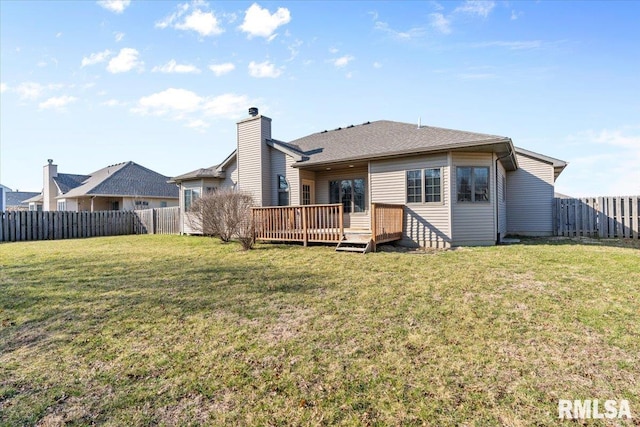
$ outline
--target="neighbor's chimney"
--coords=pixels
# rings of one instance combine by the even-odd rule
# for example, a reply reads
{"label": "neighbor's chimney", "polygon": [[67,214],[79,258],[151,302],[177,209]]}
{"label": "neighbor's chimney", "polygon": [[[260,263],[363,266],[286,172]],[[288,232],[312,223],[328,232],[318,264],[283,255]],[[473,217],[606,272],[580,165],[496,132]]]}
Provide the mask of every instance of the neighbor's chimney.
{"label": "neighbor's chimney", "polygon": [[43,177],[43,211],[55,211],[57,208],[57,203],[56,198],[58,195],[57,187],[53,179],[53,178],[57,177],[57,165],[53,164],[53,159],[47,159],[48,164],[44,166]]}

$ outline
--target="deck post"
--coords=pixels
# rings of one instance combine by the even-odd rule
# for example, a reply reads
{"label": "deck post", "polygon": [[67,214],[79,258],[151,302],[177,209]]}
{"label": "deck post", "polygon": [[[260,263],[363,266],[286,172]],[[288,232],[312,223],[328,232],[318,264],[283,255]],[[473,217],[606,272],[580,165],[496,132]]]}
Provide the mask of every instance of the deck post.
{"label": "deck post", "polygon": [[303,246],[308,246],[308,233],[307,214],[307,209],[305,206],[301,206],[303,235]]}
{"label": "deck post", "polygon": [[344,211],[344,207],[342,203],[340,203],[339,208],[339,225],[340,233],[339,240],[342,240],[342,238],[344,235],[344,217],[343,219]]}
{"label": "deck post", "polygon": [[376,238],[377,234],[376,223],[376,208],[375,203],[371,203],[370,212],[371,212],[370,217],[371,222],[372,240],[372,249],[371,247],[372,252],[376,252]]}

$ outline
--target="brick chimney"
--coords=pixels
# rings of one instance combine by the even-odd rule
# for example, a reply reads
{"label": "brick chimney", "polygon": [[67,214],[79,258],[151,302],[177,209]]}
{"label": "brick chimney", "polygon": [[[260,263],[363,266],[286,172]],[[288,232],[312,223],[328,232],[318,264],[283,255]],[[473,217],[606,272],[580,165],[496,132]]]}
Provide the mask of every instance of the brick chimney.
{"label": "brick chimney", "polygon": [[253,195],[255,206],[269,206],[271,199],[271,188],[270,163],[268,147],[266,141],[271,139],[271,119],[259,114],[258,108],[253,107],[249,109],[249,117],[237,122],[237,141],[238,189],[248,192]]}

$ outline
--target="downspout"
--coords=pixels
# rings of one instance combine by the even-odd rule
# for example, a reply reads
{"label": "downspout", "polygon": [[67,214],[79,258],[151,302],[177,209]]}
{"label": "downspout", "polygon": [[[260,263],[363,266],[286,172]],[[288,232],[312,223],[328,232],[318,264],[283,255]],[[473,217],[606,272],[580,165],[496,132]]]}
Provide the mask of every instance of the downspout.
{"label": "downspout", "polygon": [[[498,161],[502,160],[502,159],[510,157],[513,153],[510,148],[510,152],[506,155],[501,157],[497,157],[495,161],[495,196],[496,202],[495,200],[496,212],[496,246],[500,243],[501,238],[500,233],[500,216],[499,214],[500,210],[499,206],[500,202],[498,191]],[[503,196],[506,197],[506,195]]]}

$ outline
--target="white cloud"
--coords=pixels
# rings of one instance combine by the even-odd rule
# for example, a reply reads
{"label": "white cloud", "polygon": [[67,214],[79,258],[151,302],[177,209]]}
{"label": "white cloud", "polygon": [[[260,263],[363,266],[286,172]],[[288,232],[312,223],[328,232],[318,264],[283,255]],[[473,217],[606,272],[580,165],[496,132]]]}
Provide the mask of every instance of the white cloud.
{"label": "white cloud", "polygon": [[559,191],[574,196],[631,195],[640,195],[640,141],[640,126],[628,126],[615,129],[587,130],[567,137],[567,141],[571,142],[579,151],[570,151],[574,153],[593,153],[574,158],[568,157],[569,165],[566,170],[560,178]]}
{"label": "white cloud", "polygon": [[467,0],[463,5],[456,8],[453,12],[460,12],[470,14],[474,14],[486,18],[490,13],[495,6],[495,1],[471,0]]}
{"label": "white cloud", "polygon": [[58,32],[57,34],[56,32],[56,38],[60,38],[63,34],[62,32]]}
{"label": "white cloud", "polygon": [[185,126],[189,128],[190,128],[198,130],[203,130],[211,126],[210,125],[210,124],[205,121],[201,119],[197,119],[193,120],[189,120]]}
{"label": "white cloud", "polygon": [[112,73],[121,73],[130,71],[135,68],[142,70],[144,63],[138,59],[139,53],[136,49],[130,48],[124,48],[120,50],[119,54],[111,59],[107,67],[107,70]]}
{"label": "white cloud", "polygon": [[204,114],[208,116],[215,116],[229,118],[236,118],[241,117],[244,115],[248,105],[256,105],[259,103],[254,100],[249,99],[246,95],[238,95],[231,93],[221,95],[211,98],[204,104],[203,109]]}
{"label": "white cloud", "polygon": [[510,19],[512,20],[516,20],[521,16],[523,15],[523,12],[517,12],[514,10],[512,10],[511,13]]}
{"label": "white cloud", "polygon": [[130,0],[101,0],[96,3],[105,9],[118,14],[123,13],[126,8],[130,5]]}
{"label": "white cloud", "polygon": [[376,62],[373,63],[373,68],[379,69],[383,67],[382,63],[376,61]]}
{"label": "white cloud", "polygon": [[124,102],[119,101],[115,99],[110,99],[106,101],[101,103],[101,105],[109,107],[112,107],[123,106],[127,104]]}
{"label": "white cloud", "polygon": [[200,10],[195,10],[185,18],[184,22],[175,25],[175,29],[186,30],[190,30],[198,32],[201,36],[208,36],[221,34],[224,30],[219,25],[218,21],[213,12],[203,12]]}
{"label": "white cloud", "polygon": [[396,30],[392,28],[385,22],[380,21],[376,21],[374,25],[374,29],[386,33],[393,38],[399,40],[410,40],[424,35],[424,29],[419,27],[408,29],[410,30],[402,31]]}
{"label": "white cloud", "polygon": [[193,112],[199,109],[204,99],[191,91],[183,89],[170,88],[166,90],[140,99],[137,107],[133,109],[134,112],[142,114],[164,115],[170,112],[179,113],[179,115],[189,112]]}
{"label": "white cloud", "polygon": [[271,14],[267,8],[261,8],[257,3],[253,3],[246,11],[244,20],[242,24],[239,28],[244,32],[248,33],[248,38],[257,37],[263,37],[272,40],[275,36],[274,32],[278,27],[286,24],[291,21],[291,16],[289,10],[285,8],[278,8],[276,12]]}
{"label": "white cloud", "polygon": [[39,106],[40,109],[62,109],[69,104],[75,102],[77,98],[70,96],[66,96],[54,97],[50,98],[40,103]]}
{"label": "white cloud", "polygon": [[279,77],[282,73],[282,69],[277,68],[274,64],[267,61],[260,63],[256,63],[255,61],[251,61],[248,67],[249,69],[249,73],[252,77],[261,78],[275,78]]}
{"label": "white cloud", "polygon": [[352,55],[345,55],[343,56],[332,60],[333,65],[338,68],[340,68],[344,67],[349,64],[349,63],[355,59]]}
{"label": "white cloud", "polygon": [[108,49],[101,52],[92,53],[87,57],[83,57],[81,64],[81,68],[89,65],[94,65],[105,61],[111,56],[112,52]]}
{"label": "white cloud", "polygon": [[21,99],[33,100],[38,98],[42,95],[45,88],[41,84],[33,82],[25,82],[17,86],[15,90],[19,95]]}
{"label": "white cloud", "polygon": [[329,53],[333,54],[337,54],[339,51],[340,50],[334,47],[333,47],[329,49]]}
{"label": "white cloud", "polygon": [[179,64],[174,60],[170,60],[168,63],[163,65],[154,67],[151,72],[174,73],[197,73],[195,74],[202,72],[196,66],[188,64]]}
{"label": "white cloud", "polygon": [[209,69],[217,76],[221,76],[230,72],[234,70],[236,66],[232,63],[222,63],[220,64],[213,64],[209,65]]}
{"label": "white cloud", "polygon": [[0,83],[0,93],[3,93],[7,91],[8,89],[8,85],[5,83]]}
{"label": "white cloud", "polygon": [[125,35],[125,33],[121,32],[115,32],[114,35],[115,41],[118,42],[122,41],[124,39]]}
{"label": "white cloud", "polygon": [[258,104],[260,100],[253,100],[244,95],[238,95],[230,93],[212,97],[205,97],[188,90],[176,88],[169,89],[144,97],[140,98],[135,107],[131,109],[131,112],[142,115],[149,115],[160,116],[183,122],[186,127],[201,131],[209,127],[211,117],[231,118],[236,119],[243,116],[248,106]]}
{"label": "white cloud", "polygon": [[429,15],[430,19],[430,25],[439,32],[443,34],[450,34],[452,30],[451,29],[451,24],[450,20],[440,13],[433,13]]}
{"label": "white cloud", "polygon": [[156,22],[155,27],[163,29],[168,27],[172,27],[179,30],[194,31],[203,36],[208,36],[219,35],[225,31],[220,25],[218,19],[213,12],[201,10],[207,5],[206,2],[194,1],[192,5],[186,4],[180,4],[177,11],[160,21]]}

